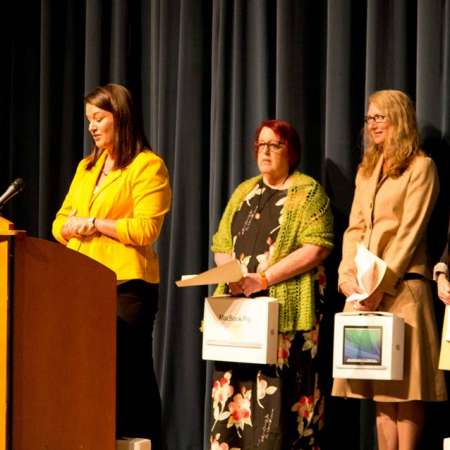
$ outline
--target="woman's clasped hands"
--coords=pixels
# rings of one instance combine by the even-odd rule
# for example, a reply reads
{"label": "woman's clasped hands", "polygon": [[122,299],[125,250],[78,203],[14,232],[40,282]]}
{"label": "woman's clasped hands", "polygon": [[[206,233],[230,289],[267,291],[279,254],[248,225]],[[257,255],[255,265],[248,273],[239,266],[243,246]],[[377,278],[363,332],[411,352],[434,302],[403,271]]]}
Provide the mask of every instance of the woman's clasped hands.
{"label": "woman's clasped hands", "polygon": [[262,291],[266,289],[264,285],[263,277],[258,273],[249,273],[243,277],[237,282],[229,283],[229,290],[233,296],[239,296],[243,295],[249,297],[254,293]]}
{"label": "woman's clasped hands", "polygon": [[[353,309],[357,311],[376,311],[383,298],[383,292],[377,289],[365,299],[360,301],[355,301],[351,302],[353,305]],[[362,292],[360,288],[356,282],[351,281],[347,281],[342,283],[339,287],[341,292],[347,297],[355,293],[360,293]]]}
{"label": "woman's clasped hands", "polygon": [[383,298],[383,292],[381,291],[375,290],[370,296],[363,300],[353,302],[353,309],[357,310],[358,311],[376,311]]}
{"label": "woman's clasped hands", "polygon": [[82,217],[78,217],[71,213],[63,226],[61,232],[64,238],[68,240],[73,237],[80,238],[90,236],[96,233],[96,228],[92,220],[88,218]]}

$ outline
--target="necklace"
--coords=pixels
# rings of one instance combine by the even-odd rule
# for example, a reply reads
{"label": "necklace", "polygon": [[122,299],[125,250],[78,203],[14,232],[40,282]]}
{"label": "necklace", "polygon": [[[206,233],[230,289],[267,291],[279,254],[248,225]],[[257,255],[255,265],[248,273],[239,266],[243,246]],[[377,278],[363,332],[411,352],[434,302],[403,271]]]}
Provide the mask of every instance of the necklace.
{"label": "necklace", "polygon": [[[261,214],[263,210],[269,201],[278,193],[283,190],[282,188],[278,189],[271,187],[267,185],[261,180],[261,188],[265,190],[270,188],[270,194],[266,196],[265,200],[262,204],[261,201],[264,196],[264,192],[259,196],[255,214],[254,215],[255,219],[258,220],[261,218]],[[289,176],[289,173],[288,175],[279,186],[283,187],[285,183]]]}
{"label": "necklace", "polygon": [[[251,225],[254,220],[258,221],[261,217],[262,212],[266,206],[273,198],[275,196],[286,190],[284,189],[275,189],[268,186],[261,179],[257,185],[257,191],[260,191],[252,196],[251,204],[249,204],[249,209],[247,214],[243,223],[240,227],[240,229],[236,230],[236,234],[241,238],[250,230]],[[257,233],[259,229],[259,224],[256,228]],[[256,195],[259,198],[255,199]],[[287,177],[283,183],[287,180]],[[244,200],[243,204],[246,202]]]}
{"label": "necklace", "polygon": [[114,165],[114,161],[110,160],[107,158],[102,168],[101,172],[103,176],[108,176],[108,175],[111,171],[112,170]]}
{"label": "necklace", "polygon": [[272,184],[269,183],[264,181],[264,179],[262,179],[262,182],[267,186],[272,189],[281,190],[283,190],[284,186],[286,182],[290,176],[289,172],[286,177],[280,183]]}

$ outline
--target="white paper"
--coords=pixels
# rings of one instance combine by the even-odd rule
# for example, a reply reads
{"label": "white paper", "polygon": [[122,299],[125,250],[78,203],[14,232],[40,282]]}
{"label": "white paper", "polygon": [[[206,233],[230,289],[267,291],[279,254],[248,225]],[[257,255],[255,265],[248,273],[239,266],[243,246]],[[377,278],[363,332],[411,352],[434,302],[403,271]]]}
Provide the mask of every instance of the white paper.
{"label": "white paper", "polygon": [[445,332],[445,339],[446,341],[450,341],[450,305],[447,305],[446,308],[446,312],[447,320]]}
{"label": "white paper", "polygon": [[387,266],[385,262],[367,249],[362,243],[357,243],[357,251],[355,257],[355,263],[357,271],[357,282],[362,292],[360,293],[355,293],[347,297],[346,301],[362,301],[370,296],[380,284],[386,271]]}
{"label": "white paper", "polygon": [[244,268],[237,260],[233,259],[227,263],[209,270],[197,275],[184,275],[181,280],[176,281],[176,285],[179,287],[183,287],[205,285],[223,283],[237,282],[246,274]]}

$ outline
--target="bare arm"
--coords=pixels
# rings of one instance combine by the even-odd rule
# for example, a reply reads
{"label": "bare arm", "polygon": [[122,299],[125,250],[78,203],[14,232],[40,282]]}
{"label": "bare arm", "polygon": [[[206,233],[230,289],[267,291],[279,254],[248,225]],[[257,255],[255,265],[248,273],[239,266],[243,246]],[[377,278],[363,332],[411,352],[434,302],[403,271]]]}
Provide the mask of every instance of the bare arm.
{"label": "bare arm", "polygon": [[[317,245],[309,244],[305,245],[289,254],[269,268],[265,273],[267,280],[267,287],[289,279],[295,276],[308,271],[320,264],[330,253],[329,249]],[[240,285],[243,292],[247,296],[265,289],[264,283],[263,279],[259,273],[250,273],[240,281]]]}
{"label": "bare arm", "polygon": [[291,253],[269,268],[266,272],[267,281],[269,286],[284,281],[302,273],[305,273],[318,265],[329,255],[330,251],[329,249],[317,245],[309,244],[305,244],[305,245]]}

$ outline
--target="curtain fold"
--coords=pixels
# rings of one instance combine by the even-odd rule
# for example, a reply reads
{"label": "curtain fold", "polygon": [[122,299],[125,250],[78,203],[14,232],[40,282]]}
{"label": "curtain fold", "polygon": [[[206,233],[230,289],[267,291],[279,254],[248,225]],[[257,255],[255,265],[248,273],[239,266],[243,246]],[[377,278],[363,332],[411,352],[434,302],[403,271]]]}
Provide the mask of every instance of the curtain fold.
{"label": "curtain fold", "polygon": [[[321,182],[330,196],[335,217],[336,248],[327,263],[329,307],[322,330],[323,384],[331,388],[332,314],[341,308],[343,300],[336,292],[336,270],[340,256],[340,241],[347,222],[353,191],[354,176],[361,156],[361,131],[368,97],[373,90],[389,88],[405,90],[416,103],[424,149],[436,160],[441,177],[441,197],[433,217],[430,247],[434,258],[442,251],[450,201],[449,171],[450,133],[450,0],[245,0],[216,0],[201,2],[194,0],[35,0],[26,7],[15,2],[5,6],[0,41],[3,61],[0,120],[3,143],[0,171],[0,192],[16,177],[23,176],[27,189],[9,203],[2,213],[32,235],[50,239],[51,222],[66,192],[78,161],[90,151],[91,143],[84,118],[83,96],[97,85],[112,82],[125,84],[132,92],[152,146],[168,164],[173,190],[173,205],[158,243],[161,265],[160,308],[156,324],[154,346],[155,365],[163,402],[163,423],[168,450],[196,450],[209,448],[208,412],[210,392],[209,365],[201,360],[201,331],[203,300],[212,288],[176,288],[174,281],[183,274],[200,272],[213,264],[210,241],[229,196],[239,182],[257,173],[253,152],[254,128],[265,118],[283,118],[295,124],[303,144],[301,169]],[[375,447],[372,404],[328,398],[324,448],[370,449]],[[443,435],[450,435],[448,423],[449,405],[434,405],[427,416],[426,437],[429,448],[440,448]],[[351,422],[361,422],[358,431],[350,435],[341,431]],[[442,314],[440,302],[436,303],[438,323]]]}
{"label": "curtain fold", "polygon": [[153,92],[156,97],[146,99],[150,104],[155,102],[151,129],[157,130],[155,145],[155,149],[166,161],[170,172],[173,195],[172,211],[166,220],[164,230],[158,244],[161,264],[160,307],[155,334],[154,352],[156,360],[156,371],[159,378],[163,409],[163,421],[168,449],[200,449],[203,445],[203,420],[205,373],[205,364],[201,359],[201,326],[203,300],[207,293],[204,288],[178,289],[173,282],[184,274],[202,272],[208,265],[208,210],[205,206],[209,198],[209,185],[210,83],[210,25],[206,26],[211,15],[208,2],[197,2],[193,0],[181,0],[177,2],[162,2],[159,6],[158,16],[152,19],[151,26],[156,20],[159,31],[150,47],[150,52],[158,52],[157,70],[150,72],[158,78],[150,82],[158,88]]}

